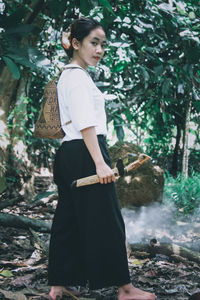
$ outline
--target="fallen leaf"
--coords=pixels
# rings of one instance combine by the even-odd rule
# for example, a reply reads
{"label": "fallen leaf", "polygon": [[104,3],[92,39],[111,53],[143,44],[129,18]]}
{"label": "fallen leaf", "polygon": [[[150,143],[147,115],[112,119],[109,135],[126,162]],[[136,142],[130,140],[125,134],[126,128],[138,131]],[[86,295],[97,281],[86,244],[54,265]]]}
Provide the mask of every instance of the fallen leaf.
{"label": "fallen leaf", "polygon": [[165,289],[165,292],[168,294],[174,294],[178,292],[178,290],[176,289]]}
{"label": "fallen leaf", "polygon": [[0,264],[5,265],[17,266],[21,267],[25,267],[28,265],[23,262],[17,261],[10,261],[2,260],[1,259]]}
{"label": "fallen leaf", "polygon": [[143,283],[147,283],[151,285],[155,285],[155,282],[152,280],[144,276],[139,276],[138,281],[139,281]]}
{"label": "fallen leaf", "polygon": [[12,272],[8,270],[3,270],[0,274],[1,275],[8,278],[13,276]]}
{"label": "fallen leaf", "polygon": [[156,277],[157,276],[157,272],[153,270],[151,270],[147,272],[143,275],[146,277]]}
{"label": "fallen leaf", "polygon": [[19,292],[14,292],[14,293],[10,291],[7,291],[0,289],[0,291],[7,299],[18,300],[27,300],[27,297],[23,294]]}
{"label": "fallen leaf", "polygon": [[30,285],[32,280],[35,276],[34,274],[28,274],[24,276],[20,276],[15,279],[11,281],[12,286],[23,287],[21,286],[26,286]]}
{"label": "fallen leaf", "polygon": [[142,265],[143,263],[143,261],[135,259],[131,260],[130,259],[130,263],[134,265]]}

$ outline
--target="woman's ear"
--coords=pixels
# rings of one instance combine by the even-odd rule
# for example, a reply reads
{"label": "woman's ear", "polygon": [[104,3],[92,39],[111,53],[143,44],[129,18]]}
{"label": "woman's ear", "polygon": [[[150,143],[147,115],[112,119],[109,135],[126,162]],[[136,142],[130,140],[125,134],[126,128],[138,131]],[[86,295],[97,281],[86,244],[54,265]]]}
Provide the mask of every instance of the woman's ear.
{"label": "woman's ear", "polygon": [[75,38],[73,38],[72,41],[72,47],[75,49],[73,50],[78,50],[79,48],[80,42]]}

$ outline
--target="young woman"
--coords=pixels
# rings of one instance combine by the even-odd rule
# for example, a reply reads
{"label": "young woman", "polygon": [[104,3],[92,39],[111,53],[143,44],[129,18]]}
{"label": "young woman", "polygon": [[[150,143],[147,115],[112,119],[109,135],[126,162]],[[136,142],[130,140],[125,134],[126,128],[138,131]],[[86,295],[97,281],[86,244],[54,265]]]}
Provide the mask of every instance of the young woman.
{"label": "young woman", "polygon": [[[88,284],[91,289],[96,289],[111,286],[118,286],[118,300],[150,300],[156,298],[154,294],[148,293],[135,288],[131,283],[129,274],[125,242],[125,229],[115,188],[115,177],[111,168],[110,161],[106,146],[106,119],[103,96],[92,80],[86,70],[88,66],[95,66],[104,54],[106,39],[105,31],[97,21],[87,18],[82,18],[72,23],[68,36],[62,42],[67,54],[72,58],[70,63],[62,73],[58,83],[58,95],[61,119],[62,124],[69,123],[63,127],[65,134],[61,146],[57,152],[54,165],[54,180],[58,187],[59,200],[52,227],[49,258],[49,272],[50,298],[54,300],[62,297],[66,290],[66,286],[84,286]],[[71,190],[70,185],[76,179],[88,176],[98,174],[100,183]]]}

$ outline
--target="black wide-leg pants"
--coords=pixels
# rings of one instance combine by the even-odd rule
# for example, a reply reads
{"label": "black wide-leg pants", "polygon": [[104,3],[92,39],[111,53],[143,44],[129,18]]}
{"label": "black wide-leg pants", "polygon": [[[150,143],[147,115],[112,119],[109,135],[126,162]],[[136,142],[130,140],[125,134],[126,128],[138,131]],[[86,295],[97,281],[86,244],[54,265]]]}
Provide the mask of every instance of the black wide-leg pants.
{"label": "black wide-leg pants", "polygon": [[[70,184],[76,179],[95,174],[96,172],[95,165],[83,140],[73,140],[68,142],[64,142],[57,152],[54,165],[54,180],[58,187],[59,198],[53,222],[51,233],[49,257],[48,276],[49,285],[70,286],[85,286],[88,282],[90,289],[96,289],[111,286],[121,286],[130,282],[125,242],[125,231],[124,222],[122,217],[114,183],[106,184],[96,184],[78,188],[74,190],[70,189]],[[98,142],[105,161],[110,167],[110,161],[106,145],[106,141],[104,136],[98,134]]]}

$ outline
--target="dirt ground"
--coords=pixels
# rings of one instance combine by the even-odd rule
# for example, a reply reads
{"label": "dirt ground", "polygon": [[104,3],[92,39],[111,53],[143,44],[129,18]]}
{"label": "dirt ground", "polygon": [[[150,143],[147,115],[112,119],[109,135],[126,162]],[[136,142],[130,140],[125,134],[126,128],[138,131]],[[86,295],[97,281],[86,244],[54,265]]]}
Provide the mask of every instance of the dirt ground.
{"label": "dirt ground", "polygon": [[[49,288],[47,285],[47,265],[49,233],[41,233],[28,229],[0,226],[0,300],[10,299],[25,300],[41,300],[48,299],[48,294]],[[197,262],[186,259],[175,259],[168,255],[160,254],[151,255],[145,258],[134,254],[129,248],[129,265],[132,283],[136,286],[147,291],[153,292],[157,295],[157,299],[172,300],[184,300],[189,299],[190,295],[200,291],[200,266]],[[54,195],[50,195],[35,206],[27,208],[27,204],[23,202],[14,206],[2,210],[2,212],[25,216],[39,220],[51,221],[56,203]],[[79,299],[117,299],[117,291],[115,287],[102,289],[95,291],[91,291],[86,288],[81,288],[77,287],[81,293]],[[200,239],[199,231],[194,237]]]}

